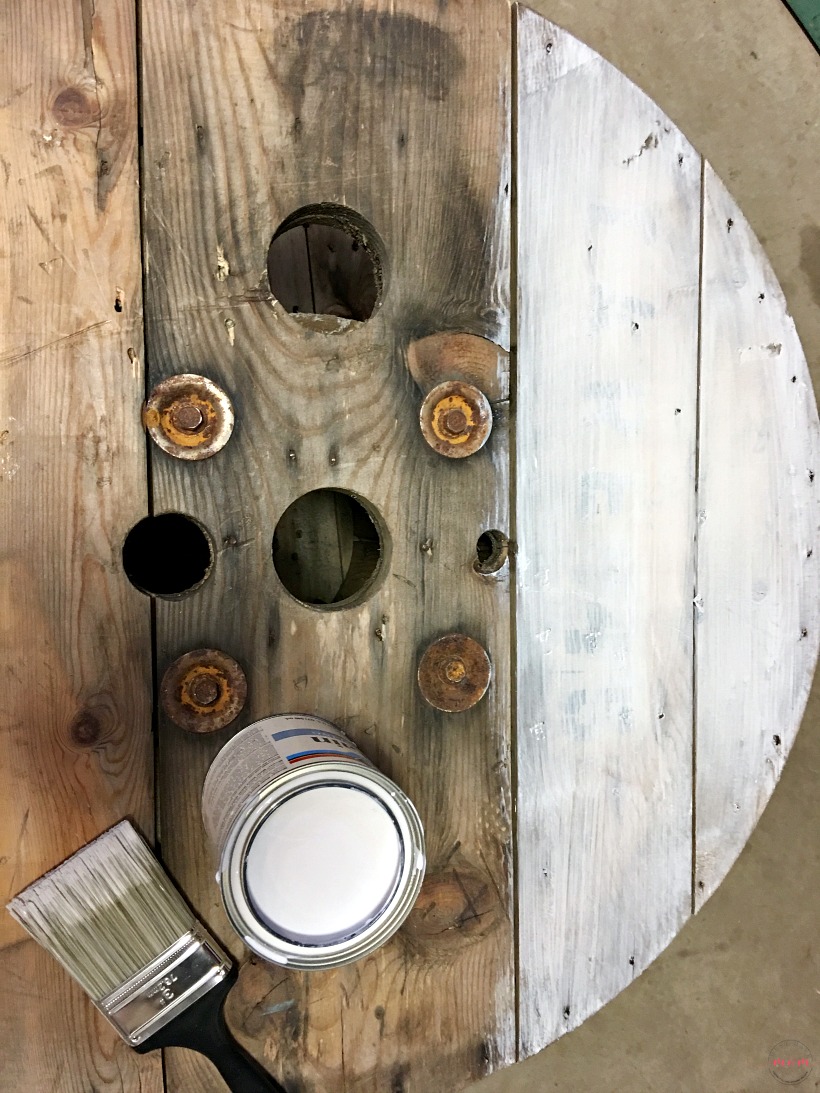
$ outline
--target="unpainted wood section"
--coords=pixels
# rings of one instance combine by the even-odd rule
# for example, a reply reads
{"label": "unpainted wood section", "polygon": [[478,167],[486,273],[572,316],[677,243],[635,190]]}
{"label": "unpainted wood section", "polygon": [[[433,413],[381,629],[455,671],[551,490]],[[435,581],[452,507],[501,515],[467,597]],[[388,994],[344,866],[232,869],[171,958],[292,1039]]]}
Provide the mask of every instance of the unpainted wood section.
{"label": "unpainted wood section", "polygon": [[380,564],[382,553],[378,530],[363,507],[344,494],[336,491],[318,491],[307,496],[283,514],[275,530],[273,544],[273,558],[277,574],[287,589],[302,602],[322,606],[333,605],[348,599],[360,589],[364,589]]}
{"label": "unpainted wood section", "polygon": [[296,597],[304,602],[322,605],[332,604],[337,598],[349,566],[352,538],[352,528],[344,527],[345,521],[339,520],[336,499],[338,495],[327,491],[321,491],[311,495],[284,514],[277,525],[273,542],[273,557],[279,579]]}
{"label": "unpainted wood section", "polygon": [[689,913],[691,893],[692,633],[700,159],[682,135],[646,96],[591,50],[536,14],[522,9],[518,19],[518,332],[516,432],[518,792],[517,829],[521,1055],[530,1055],[581,1022],[631,981],[673,937]]}
{"label": "unpainted wood section", "polygon": [[[226,3],[189,12],[170,0],[144,0],[143,10],[145,214],[151,382],[176,371],[201,371],[219,381],[233,398],[238,422],[229,445],[215,458],[193,467],[153,454],[155,511],[181,509],[204,521],[218,546],[213,575],[193,596],[157,605],[159,669],[190,648],[216,645],[238,658],[249,676],[249,704],[233,729],[214,738],[192,738],[164,723],[161,734],[162,847],[166,859],[200,914],[238,951],[220,906],[198,808],[202,781],[210,760],[234,729],[275,711],[311,711],[336,721],[417,803],[428,837],[429,873],[445,912],[422,914],[377,954],[339,971],[304,975],[253,962],[245,966],[230,1005],[230,1019],[242,1039],[294,1092],[454,1090],[515,1056],[511,909],[509,599],[508,573],[485,579],[473,571],[476,540],[486,528],[508,529],[507,405],[498,401],[491,441],[470,460],[444,460],[426,446],[417,423],[422,394],[406,368],[407,344],[436,331],[463,331],[508,346],[510,20],[505,5],[346,3]],[[272,233],[290,212],[314,202],[344,203],[365,216],[384,241],[389,269],[382,305],[366,325],[327,318],[319,331],[291,318],[270,298],[264,266]],[[375,506],[386,529],[388,558],[373,594],[360,607],[325,613],[296,603],[276,580],[271,557],[272,533],[281,514],[301,494],[324,486],[352,490]],[[482,641],[493,660],[494,682],[486,698],[468,713],[446,716],[424,705],[414,680],[418,659],[430,640],[459,629]],[[196,1057],[168,1053],[168,1089],[218,1089]]]}
{"label": "unpainted wood section", "polygon": [[326,315],[363,322],[372,314],[378,295],[374,259],[364,244],[343,226],[306,221],[286,230],[274,238],[268,260],[269,286],[275,298],[287,312]]}
{"label": "unpainted wood section", "polygon": [[365,322],[371,315],[377,299],[377,286],[372,257],[361,243],[342,228],[313,223],[306,228],[307,242],[316,313]]}
{"label": "unpainted wood section", "polygon": [[314,296],[311,281],[306,231],[306,227],[301,224],[284,232],[272,241],[268,259],[269,284],[278,301],[287,312],[296,314],[303,313],[315,313]]}
{"label": "unpainted wood section", "polygon": [[701,424],[698,494],[698,569],[695,634],[697,665],[696,907],[702,905],[720,883],[750,835],[777,782],[796,734],[808,695],[820,638],[820,582],[818,578],[819,454],[817,409],[806,361],[780,287],[753,232],[711,167],[706,165],[703,267]]}
{"label": "unpainted wood section", "polygon": [[[129,527],[146,511],[145,451],[138,416],[143,392],[134,15],[132,4],[116,0],[100,5],[40,1],[28,6],[2,5],[0,24],[6,57],[0,82],[0,164],[4,183],[0,243],[4,274],[0,299],[0,512],[4,536],[0,566],[0,659],[4,694],[0,722],[0,899],[2,903],[117,820],[130,815],[150,838],[152,831],[151,654],[149,602],[129,586],[120,566],[120,546]],[[163,1088],[160,1058],[132,1053],[52,959],[5,912],[0,917],[0,978],[5,986],[0,1003],[0,1088],[30,1091],[140,1090],[157,1093]]]}

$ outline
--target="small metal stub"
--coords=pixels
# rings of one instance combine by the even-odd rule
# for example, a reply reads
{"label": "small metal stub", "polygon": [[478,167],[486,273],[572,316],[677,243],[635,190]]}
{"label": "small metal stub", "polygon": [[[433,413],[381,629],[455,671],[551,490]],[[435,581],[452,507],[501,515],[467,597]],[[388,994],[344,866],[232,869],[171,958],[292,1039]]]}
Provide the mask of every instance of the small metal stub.
{"label": "small metal stub", "polygon": [[190,732],[205,733],[222,729],[233,721],[244,707],[247,695],[247,682],[243,671],[235,660],[223,652],[213,649],[198,649],[185,654],[173,663],[164,674],[160,690],[160,698],[164,712],[174,724]]}
{"label": "small metal stub", "polygon": [[421,430],[428,444],[440,454],[449,458],[464,458],[477,452],[486,442],[492,429],[492,411],[487,398],[477,387],[460,380],[449,380],[435,386],[426,396],[422,404],[420,415]]}
{"label": "small metal stub", "polygon": [[488,655],[482,646],[471,637],[458,633],[451,633],[440,638],[431,644],[422,656],[418,670],[418,681],[423,698],[433,707],[444,712],[461,712],[477,704],[487,691],[493,670]]}
{"label": "small metal stub", "polygon": [[185,460],[201,460],[211,457],[223,448],[230,438],[234,423],[233,407],[227,395],[216,383],[202,376],[191,374],[179,374],[164,380],[154,388],[143,408],[143,422],[151,437],[160,448],[173,457]]}

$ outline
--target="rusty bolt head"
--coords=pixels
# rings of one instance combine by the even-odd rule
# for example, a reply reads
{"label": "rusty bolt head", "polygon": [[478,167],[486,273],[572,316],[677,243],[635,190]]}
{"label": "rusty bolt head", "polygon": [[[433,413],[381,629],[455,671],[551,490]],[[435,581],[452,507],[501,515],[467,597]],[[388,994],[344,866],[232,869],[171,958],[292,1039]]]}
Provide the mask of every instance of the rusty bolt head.
{"label": "rusty bolt head", "polygon": [[492,673],[491,663],[485,649],[471,637],[458,633],[450,633],[433,642],[422,656],[418,670],[418,681],[423,697],[432,707],[445,712],[460,712],[474,706],[484,695],[488,689]]}
{"label": "rusty bolt head", "polygon": [[185,654],[173,663],[166,671],[160,687],[161,704],[166,715],[178,726],[188,731],[200,733],[211,732],[225,727],[235,719],[244,707],[247,695],[247,682],[243,671],[235,660],[223,652],[213,649],[199,649]]}
{"label": "rusty bolt head", "polygon": [[213,706],[218,700],[222,691],[219,680],[210,674],[199,673],[187,684],[188,693],[194,704],[203,708]]}
{"label": "rusty bolt head", "polygon": [[450,380],[437,385],[425,397],[420,413],[420,424],[425,440],[440,454],[450,458],[463,458],[473,454],[483,446],[490,434],[492,426],[492,412],[488,400],[477,387],[460,380]]}
{"label": "rusty bolt head", "polygon": [[469,420],[467,413],[456,405],[440,415],[440,424],[443,432],[447,433],[452,438],[457,438],[465,435],[468,431]]}
{"label": "rusty bolt head", "polygon": [[464,679],[466,675],[466,667],[463,661],[459,658],[455,658],[446,665],[445,670],[446,678],[452,683],[461,683]]}
{"label": "rusty bolt head", "polygon": [[177,458],[185,460],[202,460],[213,455],[224,447],[231,435],[234,422],[233,410],[228,395],[216,384],[207,378],[192,374],[182,374],[167,378],[154,388],[143,409],[143,422],[154,442],[164,451]]}
{"label": "rusty bolt head", "polygon": [[187,400],[178,400],[169,408],[169,418],[174,428],[183,432],[192,433],[197,431],[205,425],[205,417],[200,407]]}

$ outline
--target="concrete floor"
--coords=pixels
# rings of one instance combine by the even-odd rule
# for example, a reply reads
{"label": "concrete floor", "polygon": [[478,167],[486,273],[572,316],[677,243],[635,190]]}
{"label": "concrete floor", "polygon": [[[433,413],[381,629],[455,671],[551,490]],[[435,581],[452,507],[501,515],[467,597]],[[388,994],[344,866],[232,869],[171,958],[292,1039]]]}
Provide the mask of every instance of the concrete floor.
{"label": "concrete floor", "polygon": [[[816,682],[802,727],[780,783],[751,840],[718,892],[653,965],[619,996],[580,1027],[533,1058],[470,1087],[470,1093],[627,1093],[773,1093],[789,1087],[769,1073],[768,1053],[781,1040],[799,1040],[813,1053],[814,1067],[799,1085],[801,1093],[820,1089],[820,792],[820,683]],[[649,94],[714,165],[764,244],[790,305],[812,372],[816,392],[820,387],[820,57],[780,0],[589,0],[537,0],[530,5],[599,51]]]}

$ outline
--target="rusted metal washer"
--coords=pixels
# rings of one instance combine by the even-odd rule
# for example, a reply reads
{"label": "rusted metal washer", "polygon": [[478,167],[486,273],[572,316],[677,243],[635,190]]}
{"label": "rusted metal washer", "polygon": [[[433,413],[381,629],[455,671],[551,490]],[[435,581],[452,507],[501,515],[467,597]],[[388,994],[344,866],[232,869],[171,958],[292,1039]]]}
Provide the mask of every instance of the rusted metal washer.
{"label": "rusted metal washer", "polygon": [[420,423],[422,432],[429,445],[440,454],[449,458],[464,458],[477,452],[485,443],[492,429],[492,410],[486,397],[477,387],[460,380],[448,380],[437,385],[425,396],[420,412]]}
{"label": "rusted metal washer", "polygon": [[213,381],[195,374],[179,374],[162,381],[152,391],[143,408],[143,422],[151,437],[162,450],[178,459],[189,460],[202,460],[214,455],[225,446],[231,435],[234,423],[233,409],[227,394]]}
{"label": "rusted metal washer", "polygon": [[479,643],[469,636],[458,633],[450,633],[434,641],[423,654],[418,669],[418,682],[424,699],[433,707],[444,712],[460,712],[470,708],[480,701],[488,689],[492,674],[491,663],[487,653]]}
{"label": "rusted metal washer", "polygon": [[191,732],[202,733],[216,731],[230,724],[243,709],[247,696],[247,682],[243,670],[235,660],[223,652],[213,649],[199,649],[184,654],[165,671],[160,688],[160,699],[164,712],[177,726]]}

